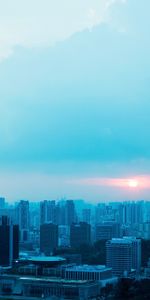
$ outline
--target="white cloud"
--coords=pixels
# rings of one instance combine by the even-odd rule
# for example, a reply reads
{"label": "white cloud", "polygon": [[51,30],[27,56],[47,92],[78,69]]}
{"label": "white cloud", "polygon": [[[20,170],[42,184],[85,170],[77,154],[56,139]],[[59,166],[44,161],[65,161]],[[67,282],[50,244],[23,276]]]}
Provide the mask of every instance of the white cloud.
{"label": "white cloud", "polygon": [[87,28],[91,29],[102,22],[107,22],[109,18],[110,7],[116,3],[122,3],[122,0],[62,0],[64,1],[56,0],[12,0],[0,0],[0,60],[8,56],[12,53],[14,47],[18,45],[26,47],[49,46],[58,41],[64,40],[76,32],[81,31]]}

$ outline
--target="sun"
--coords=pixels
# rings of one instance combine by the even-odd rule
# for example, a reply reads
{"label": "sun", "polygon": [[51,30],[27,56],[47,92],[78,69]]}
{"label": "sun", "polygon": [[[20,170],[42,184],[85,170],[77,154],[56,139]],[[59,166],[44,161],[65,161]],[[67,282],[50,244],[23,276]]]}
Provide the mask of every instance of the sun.
{"label": "sun", "polygon": [[128,182],[128,186],[131,188],[137,188],[139,184],[139,182],[137,180],[133,179],[129,179]]}

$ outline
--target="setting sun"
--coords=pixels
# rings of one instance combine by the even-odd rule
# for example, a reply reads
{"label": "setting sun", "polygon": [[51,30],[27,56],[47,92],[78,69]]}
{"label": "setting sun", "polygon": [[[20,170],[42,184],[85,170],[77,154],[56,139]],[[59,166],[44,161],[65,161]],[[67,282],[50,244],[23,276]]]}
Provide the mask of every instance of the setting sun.
{"label": "setting sun", "polygon": [[128,181],[128,185],[130,188],[134,188],[138,187],[139,183],[137,180],[131,179],[129,180]]}

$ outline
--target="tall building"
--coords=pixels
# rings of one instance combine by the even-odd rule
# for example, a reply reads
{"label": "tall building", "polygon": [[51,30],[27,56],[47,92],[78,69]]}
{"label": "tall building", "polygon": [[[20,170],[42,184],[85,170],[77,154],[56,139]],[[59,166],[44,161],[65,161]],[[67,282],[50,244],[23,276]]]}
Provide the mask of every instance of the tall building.
{"label": "tall building", "polygon": [[91,222],[91,209],[90,208],[86,208],[82,210],[82,221],[87,223],[90,224]]}
{"label": "tall building", "polygon": [[104,218],[106,214],[106,205],[102,203],[100,203],[96,206],[95,213],[95,223],[97,224],[105,220],[104,219]]}
{"label": "tall building", "polygon": [[102,223],[101,223],[97,225],[96,226],[96,240],[109,240],[113,238],[119,238],[121,233],[120,226],[121,225],[115,222],[104,222]]}
{"label": "tall building", "polygon": [[18,221],[20,233],[20,241],[23,242],[24,242],[28,241],[29,237],[29,228],[30,224],[29,207],[29,201],[23,200],[21,200],[18,205]]}
{"label": "tall building", "polygon": [[132,224],[130,225],[141,223],[144,221],[144,201],[141,201],[137,202],[124,202],[122,205],[122,223],[127,224]]}
{"label": "tall building", "polygon": [[2,216],[6,216],[11,219],[11,221],[14,223],[12,224],[17,224],[18,223],[16,217],[16,211],[14,207],[3,207],[5,208],[1,208],[0,211],[0,218]]}
{"label": "tall building", "polygon": [[58,247],[58,225],[52,224],[53,223],[48,223],[40,226],[40,252],[43,253],[48,256],[52,254],[54,250],[54,249]]}
{"label": "tall building", "polygon": [[58,229],[59,235],[59,246],[63,247],[67,247],[70,246],[70,227],[66,225],[59,225]]}
{"label": "tall building", "polygon": [[73,223],[75,222],[75,208],[74,201],[72,200],[67,200],[66,203],[66,225],[70,225],[69,226]]}
{"label": "tall building", "polygon": [[4,209],[5,207],[5,198],[1,197],[0,198],[0,209]]}
{"label": "tall building", "polygon": [[9,218],[6,217],[8,216],[2,216],[0,219],[0,266],[6,267],[4,266],[11,266],[12,262],[14,259],[18,259],[19,255],[19,229],[18,225],[12,225],[12,224]]}
{"label": "tall building", "polygon": [[18,259],[19,255],[19,226],[15,224],[16,225],[12,225],[13,227],[13,259],[16,260]]}
{"label": "tall building", "polygon": [[72,224],[70,228],[70,243],[71,247],[75,248],[82,244],[90,244],[91,242],[91,225],[84,222],[80,222],[79,224]]}
{"label": "tall building", "polygon": [[50,201],[51,200],[45,200],[40,203],[40,223],[41,225],[47,223],[47,222],[51,222],[55,224],[56,222],[56,205],[54,200]]}
{"label": "tall building", "polygon": [[40,203],[40,223],[41,225],[46,223],[47,221],[47,201],[45,200],[41,202]]}
{"label": "tall building", "polygon": [[124,237],[124,240],[129,240],[132,244],[132,268],[136,270],[137,274],[140,273],[141,267],[141,239],[139,239],[135,237]]}
{"label": "tall building", "polygon": [[60,201],[56,206],[56,224],[61,225],[66,225],[66,207],[64,202],[62,201]]}
{"label": "tall building", "polygon": [[139,274],[141,266],[141,240],[137,239],[134,237],[125,237],[121,239],[116,238],[111,240],[107,242],[106,247],[106,256],[107,266],[112,268],[113,274],[117,276],[130,276],[133,270],[138,274]]}

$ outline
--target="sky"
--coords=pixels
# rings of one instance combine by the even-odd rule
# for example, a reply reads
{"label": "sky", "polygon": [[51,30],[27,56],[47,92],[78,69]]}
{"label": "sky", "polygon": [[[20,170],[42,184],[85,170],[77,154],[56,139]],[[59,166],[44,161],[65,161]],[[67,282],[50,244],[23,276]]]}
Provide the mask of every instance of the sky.
{"label": "sky", "polygon": [[94,202],[103,201],[109,201],[150,199],[150,141],[149,137],[150,119],[150,57],[150,25],[149,14],[150,4],[149,0],[112,0],[54,0],[12,0],[0,0],[0,157],[0,194],[10,201],[22,199],[36,200],[69,198],[74,199],[83,199]]}

